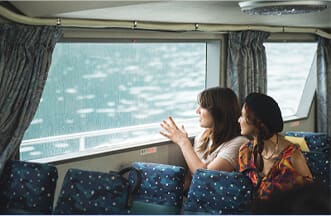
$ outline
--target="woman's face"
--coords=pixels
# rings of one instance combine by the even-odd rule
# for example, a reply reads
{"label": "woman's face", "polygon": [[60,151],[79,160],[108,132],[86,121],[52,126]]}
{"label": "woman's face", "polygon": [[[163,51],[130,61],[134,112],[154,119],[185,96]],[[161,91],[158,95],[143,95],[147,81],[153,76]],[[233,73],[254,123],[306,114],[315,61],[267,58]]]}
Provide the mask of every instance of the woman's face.
{"label": "woman's face", "polygon": [[241,115],[238,120],[239,125],[240,123],[241,131],[241,135],[249,135],[254,136],[255,132],[255,128],[254,125],[249,123],[248,120],[247,111],[246,113],[245,105],[244,105],[241,111]]}
{"label": "woman's face", "polygon": [[212,116],[208,110],[204,108],[203,108],[199,105],[196,110],[196,112],[199,116],[199,122],[201,127],[206,128],[212,128],[214,124],[214,121]]}

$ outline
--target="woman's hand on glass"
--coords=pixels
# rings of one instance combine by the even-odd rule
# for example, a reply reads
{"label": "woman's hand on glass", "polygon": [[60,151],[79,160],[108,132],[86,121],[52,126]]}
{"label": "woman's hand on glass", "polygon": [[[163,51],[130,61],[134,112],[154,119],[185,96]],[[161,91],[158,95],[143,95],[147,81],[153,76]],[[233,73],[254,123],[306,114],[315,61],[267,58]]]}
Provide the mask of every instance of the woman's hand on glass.
{"label": "woman's hand on glass", "polygon": [[168,120],[163,120],[160,124],[160,125],[164,130],[165,131],[160,131],[160,134],[168,138],[179,145],[183,145],[189,141],[188,136],[188,134],[182,124],[181,128],[178,127],[175,122],[171,116],[170,117],[169,115]]}

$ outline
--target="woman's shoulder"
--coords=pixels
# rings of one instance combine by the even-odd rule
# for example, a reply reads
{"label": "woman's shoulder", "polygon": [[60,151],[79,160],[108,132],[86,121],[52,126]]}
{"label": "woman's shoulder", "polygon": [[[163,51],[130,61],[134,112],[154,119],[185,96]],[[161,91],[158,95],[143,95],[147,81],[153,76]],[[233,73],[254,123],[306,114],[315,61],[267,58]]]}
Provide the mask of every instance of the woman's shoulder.
{"label": "woman's shoulder", "polygon": [[248,143],[250,140],[244,136],[237,136],[235,137],[229,141],[229,142],[241,144],[242,145]]}
{"label": "woman's shoulder", "polygon": [[240,137],[236,137],[232,139],[223,143],[220,145],[219,145],[218,149],[236,148],[238,148],[243,144],[247,142],[246,140]]}
{"label": "woman's shoulder", "polygon": [[223,149],[224,148],[236,148],[238,152],[238,150],[242,145],[244,145],[250,141],[245,137],[243,136],[238,136],[226,142],[221,145]]}
{"label": "woman's shoulder", "polygon": [[296,145],[298,144],[294,144],[290,142],[289,143],[288,142],[282,151],[282,155],[285,157],[287,157],[291,155],[298,155],[296,154],[301,153],[300,146]]}
{"label": "woman's shoulder", "polygon": [[239,150],[241,153],[249,153],[253,151],[253,145],[254,147],[253,141],[247,139],[248,141],[241,145],[241,146]]}

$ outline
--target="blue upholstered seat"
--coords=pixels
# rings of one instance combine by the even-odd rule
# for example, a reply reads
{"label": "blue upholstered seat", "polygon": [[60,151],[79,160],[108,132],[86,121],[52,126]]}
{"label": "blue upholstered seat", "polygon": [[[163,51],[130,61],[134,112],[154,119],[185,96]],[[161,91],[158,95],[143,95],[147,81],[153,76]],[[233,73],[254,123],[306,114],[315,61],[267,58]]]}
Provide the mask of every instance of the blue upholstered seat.
{"label": "blue upholstered seat", "polygon": [[310,151],[321,152],[329,152],[330,150],[330,144],[331,140],[329,136],[328,137],[326,133],[306,132],[296,132],[290,131],[285,133],[286,136],[303,137],[305,139]]}
{"label": "blue upholstered seat", "polygon": [[58,177],[58,173],[56,167],[45,164],[36,163],[20,161],[9,161],[6,165],[0,180],[0,214],[48,214],[52,213],[55,188]]}
{"label": "blue upholstered seat", "polygon": [[307,163],[312,173],[315,182],[316,181],[317,181],[330,185],[330,158],[327,153],[319,152],[315,152],[312,151],[308,152],[304,152],[305,158],[306,156]]}
{"label": "blue upholstered seat", "polygon": [[[178,214],[181,208],[183,196],[183,190],[185,171],[183,167],[163,164],[152,163],[136,162],[131,165],[140,171],[142,176],[141,184],[136,194],[133,195],[132,209],[131,210],[132,214]],[[133,177],[130,174],[130,181],[135,181]]]}
{"label": "blue upholstered seat", "polygon": [[330,161],[330,137],[324,133],[304,132],[286,132],[285,135],[289,136],[300,137],[304,137],[305,140],[310,150],[309,152],[303,152],[306,158],[309,167],[311,171],[315,181],[321,182],[326,184],[326,185],[330,186],[330,170],[331,166]]}
{"label": "blue upholstered seat", "polygon": [[198,169],[194,174],[192,180],[189,190],[187,199],[184,204],[184,214],[245,214],[249,213],[253,196],[253,186],[248,177],[238,172],[230,172],[218,171],[202,169]]}
{"label": "blue upholstered seat", "polygon": [[57,203],[54,212],[56,214],[128,214],[127,203],[129,191],[129,183],[126,178],[123,177],[117,173],[109,173],[76,169],[69,169],[65,176]]}

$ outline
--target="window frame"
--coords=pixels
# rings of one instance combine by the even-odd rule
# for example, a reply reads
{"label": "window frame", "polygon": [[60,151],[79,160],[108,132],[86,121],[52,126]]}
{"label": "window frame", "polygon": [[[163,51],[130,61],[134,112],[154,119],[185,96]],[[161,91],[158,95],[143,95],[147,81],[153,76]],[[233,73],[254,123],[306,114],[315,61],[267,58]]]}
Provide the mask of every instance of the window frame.
{"label": "window frame", "polygon": [[[220,86],[222,82],[226,82],[221,78],[221,74],[224,74],[224,59],[221,54],[224,50],[224,35],[219,33],[212,34],[200,33],[196,32],[190,33],[161,32],[132,31],[113,29],[78,29],[75,28],[71,29],[64,29],[64,37],[59,42],[69,43],[82,42],[103,42],[101,43],[109,42],[113,43],[120,42],[120,43],[127,42],[152,42],[150,43],[159,42],[206,42],[206,67],[205,88]],[[84,157],[89,157],[94,155],[111,153],[118,151],[128,150],[139,147],[146,147],[154,145],[161,145],[166,144],[169,140],[165,138],[161,138],[156,140],[148,140],[138,143],[134,141],[125,144],[125,146],[121,145],[116,145],[116,147],[103,148],[99,149],[87,149],[83,151],[79,151],[50,157],[30,160],[28,161],[35,162],[46,163],[64,161]],[[20,146],[30,144],[36,141],[34,138],[30,140],[24,140]],[[159,126],[159,122],[146,125],[142,125],[142,127],[149,126]],[[194,131],[188,135],[191,137],[197,136],[197,131]],[[185,121],[180,123],[186,124]]]}
{"label": "window frame", "polygon": [[[313,104],[314,99],[317,86],[317,77],[316,53],[312,62],[312,67],[308,74],[299,103],[298,108],[295,114],[290,116],[283,117],[284,123],[288,122],[307,119],[309,118],[311,108]],[[272,33],[266,42],[269,43],[275,42],[280,43],[286,43],[293,42],[298,43],[303,42],[301,43],[307,42],[311,43],[312,41],[317,43],[317,39],[315,35],[309,34],[282,33]]]}

